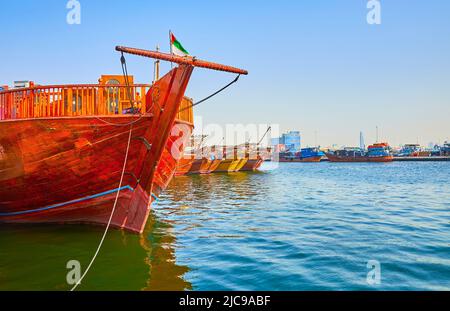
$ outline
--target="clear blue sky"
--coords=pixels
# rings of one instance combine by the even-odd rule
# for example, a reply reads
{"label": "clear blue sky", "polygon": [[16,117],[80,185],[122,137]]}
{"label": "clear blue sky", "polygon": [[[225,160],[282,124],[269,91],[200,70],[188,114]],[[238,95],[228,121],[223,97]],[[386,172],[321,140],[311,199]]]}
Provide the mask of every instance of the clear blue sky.
{"label": "clear blue sky", "polygon": [[[151,49],[158,43],[163,50],[168,50],[168,29],[172,30],[190,53],[201,58],[246,68],[251,74],[213,100],[198,107],[195,114],[202,116],[204,123],[279,123],[282,130],[297,129],[302,131],[304,144],[313,144],[316,130],[320,145],[358,145],[359,131],[363,130],[368,144],[375,139],[375,125],[380,126],[381,137],[395,144],[419,141],[423,144],[446,140],[450,135],[450,0],[382,0],[382,24],[374,26],[366,23],[366,0],[254,1],[147,1],[80,0],[82,7],[81,25],[67,25],[66,20],[66,0],[22,0],[18,1],[2,1],[0,8],[0,25],[2,40],[0,51],[0,84],[11,84],[13,80],[28,79],[44,84],[55,83],[95,82],[101,74],[120,73],[119,55],[114,51],[115,44]],[[188,91],[189,96],[200,99],[234,78],[227,74],[198,69],[195,73]],[[128,60],[130,73],[140,82],[150,82],[153,71],[151,61],[130,56]]]}

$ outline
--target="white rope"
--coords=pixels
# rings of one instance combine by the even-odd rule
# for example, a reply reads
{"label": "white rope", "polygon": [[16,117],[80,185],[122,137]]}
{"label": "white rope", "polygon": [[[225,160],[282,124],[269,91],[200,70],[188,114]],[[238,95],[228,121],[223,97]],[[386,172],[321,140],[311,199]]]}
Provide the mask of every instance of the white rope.
{"label": "white rope", "polygon": [[[124,127],[132,125],[136,123],[142,119],[144,115],[143,114],[139,114],[139,117],[135,120],[125,123],[115,123],[104,120],[96,116],[95,115],[95,119],[96,119],[108,125],[114,126],[118,126],[118,127],[122,126]],[[133,114],[129,116],[135,117],[137,114]]]}
{"label": "white rope", "polygon": [[131,140],[132,134],[132,125],[134,124],[131,124],[129,134],[127,147],[125,157],[123,168],[118,189],[113,207],[111,213],[109,220],[104,232],[101,240],[94,255],[85,271],[81,277],[78,281],[73,287],[70,291],[74,291],[80,284],[89,271],[97,256],[103,244],[113,218],[117,204],[120,192],[120,188],[122,187],[123,180],[126,168]]}

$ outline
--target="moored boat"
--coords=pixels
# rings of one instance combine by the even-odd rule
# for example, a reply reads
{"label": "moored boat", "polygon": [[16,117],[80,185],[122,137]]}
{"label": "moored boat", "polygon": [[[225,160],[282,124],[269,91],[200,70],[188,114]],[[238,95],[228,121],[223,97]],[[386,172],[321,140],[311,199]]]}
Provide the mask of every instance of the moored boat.
{"label": "moored boat", "polygon": [[314,147],[307,147],[309,148],[304,148],[299,151],[301,152],[283,152],[279,154],[279,162],[304,162],[308,163],[315,162],[320,162],[325,155],[326,154],[319,149],[320,148]]}
{"label": "moored boat", "polygon": [[376,143],[369,146],[367,151],[360,148],[346,148],[332,152],[326,153],[327,158],[331,162],[393,162],[393,157],[389,150],[389,145],[386,143]]}
{"label": "moored boat", "polygon": [[450,156],[450,143],[446,141],[443,145],[444,146],[440,147],[439,154],[441,156]]}
{"label": "moored boat", "polygon": [[178,164],[179,157],[173,154],[174,149],[183,154],[184,144],[179,137],[190,137],[193,125],[190,119],[192,106],[188,101],[186,107],[182,107],[184,94],[194,67],[201,67],[247,75],[244,70],[203,61],[190,57],[180,57],[163,53],[130,48],[116,47],[118,51],[172,62],[178,65],[152,85],[139,85],[130,83],[129,76],[123,75],[125,83],[112,79],[98,84],[34,86],[0,91],[0,223],[87,223],[113,226],[142,234],[149,212],[151,203],[169,183]]}
{"label": "moored boat", "polygon": [[419,156],[420,149],[420,145],[418,144],[405,144],[401,149],[396,155],[396,156],[401,157],[408,157]]}

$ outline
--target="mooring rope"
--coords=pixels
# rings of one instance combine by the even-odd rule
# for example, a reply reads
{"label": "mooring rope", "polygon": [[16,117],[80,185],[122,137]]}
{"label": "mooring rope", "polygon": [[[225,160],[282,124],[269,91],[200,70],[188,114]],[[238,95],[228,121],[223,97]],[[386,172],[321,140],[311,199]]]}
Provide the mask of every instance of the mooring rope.
{"label": "mooring rope", "polygon": [[127,89],[128,96],[130,101],[131,108],[135,109],[134,108],[134,103],[132,102],[132,98],[130,89],[128,72],[127,67],[126,60],[124,55],[122,51],[120,60],[121,62],[122,71]]}
{"label": "mooring rope", "polygon": [[[95,253],[86,269],[80,278],[70,291],[74,291],[80,285],[82,281],[89,271],[94,262],[98,255],[103,244],[110,227],[115,211],[118,201],[125,173],[128,158],[132,135],[132,129],[134,124],[140,120],[143,116],[143,114],[138,112],[135,112],[134,108],[134,104],[132,101],[128,77],[127,67],[125,58],[122,51],[121,60],[122,70],[127,88],[127,92],[130,100],[130,104],[133,111],[132,115],[134,116],[139,113],[139,119],[126,123],[113,123],[102,119],[98,117],[95,118],[108,125],[119,126],[130,126],[129,134],[126,152],[118,189],[112,210],[106,227],[102,237],[98,246]],[[189,109],[202,103],[208,100],[226,89],[239,80],[240,73],[235,79],[222,88],[201,100],[183,109],[179,110],[179,112]]]}
{"label": "mooring rope", "polygon": [[241,74],[237,75],[235,79],[217,91],[208,96],[201,100],[191,105],[180,110],[178,111],[180,112],[198,105],[208,100],[226,89],[239,80],[240,76],[240,75]]}
{"label": "mooring rope", "polygon": [[[81,282],[87,274],[99,253],[110,227],[117,205],[123,181],[127,164],[129,152],[132,136],[132,131],[134,123],[138,122],[142,118],[142,114],[140,114],[139,118],[133,121],[126,124],[118,124],[106,121],[101,119],[97,117],[97,119],[107,124],[115,126],[125,126],[129,125],[130,127],[127,145],[123,167],[116,196],[112,210],[106,227],[102,237],[94,255],[85,271],[81,277],[77,282],[72,288],[71,291],[74,291],[81,283]],[[134,109],[134,105],[132,101],[128,77],[128,74],[125,57],[124,57],[123,52],[121,58],[122,70],[126,85],[131,108]],[[133,117],[135,114],[133,110]]]}
{"label": "mooring rope", "polygon": [[120,180],[118,189],[112,210],[106,227],[102,237],[94,255],[85,271],[81,277],[73,287],[70,291],[74,291],[80,284],[89,271],[97,256],[104,242],[106,236],[109,230],[115,211],[118,201],[122,185],[128,159],[129,152],[132,135],[132,130],[133,126],[130,124],[130,128],[128,140],[123,167]]}

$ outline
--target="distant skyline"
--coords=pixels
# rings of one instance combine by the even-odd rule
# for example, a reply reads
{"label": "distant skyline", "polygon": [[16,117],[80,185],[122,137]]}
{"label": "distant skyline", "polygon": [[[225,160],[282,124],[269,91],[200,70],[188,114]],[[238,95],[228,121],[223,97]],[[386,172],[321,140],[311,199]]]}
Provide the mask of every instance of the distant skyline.
{"label": "distant skyline", "polygon": [[[441,143],[450,138],[450,1],[381,0],[381,25],[368,25],[366,0],[330,0],[265,2],[261,1],[172,1],[168,2],[81,0],[81,25],[70,25],[66,23],[67,1],[22,0],[1,3],[0,26],[3,45],[0,51],[0,85],[11,85],[16,80],[32,80],[40,84],[67,83],[95,83],[101,74],[121,74],[119,55],[113,49],[118,44],[153,50],[158,43],[163,51],[169,51],[168,33],[171,29],[183,45],[191,54],[203,59],[219,62],[247,69],[250,74],[218,96],[195,108],[195,115],[202,117],[203,124],[213,123],[223,125],[228,123],[257,124],[275,123],[280,125],[280,132],[299,130],[302,134],[302,145],[314,145],[316,138],[320,146],[343,145],[359,146],[359,131],[364,133],[366,146],[376,140],[375,128],[379,126],[380,138],[396,146],[402,143],[419,143],[426,146],[431,142]],[[197,99],[205,97],[233,79],[233,75],[196,69],[186,95]],[[149,83],[153,76],[153,64],[149,59],[127,56],[129,71],[138,82]],[[163,64],[162,72],[167,71],[171,65]]]}

